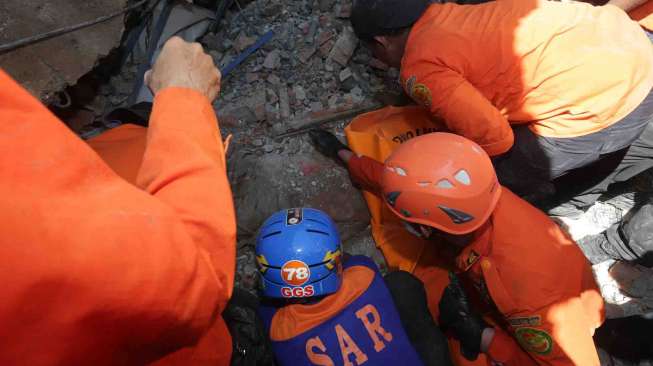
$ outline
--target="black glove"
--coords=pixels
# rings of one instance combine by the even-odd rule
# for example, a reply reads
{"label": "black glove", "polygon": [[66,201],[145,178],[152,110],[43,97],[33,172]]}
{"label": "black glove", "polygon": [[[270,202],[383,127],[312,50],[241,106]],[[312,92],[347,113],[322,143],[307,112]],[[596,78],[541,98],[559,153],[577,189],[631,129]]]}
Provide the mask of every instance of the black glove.
{"label": "black glove", "polygon": [[309,135],[317,151],[324,155],[337,161],[340,161],[338,155],[338,150],[350,150],[347,146],[341,143],[335,135],[327,131],[319,129],[315,129],[310,131],[309,130]]}
{"label": "black glove", "polygon": [[440,316],[440,325],[445,331],[451,330],[455,338],[459,340],[461,344],[461,350],[464,357],[471,361],[475,360],[480,352],[481,338],[483,330],[488,327],[481,317],[472,311],[467,297],[457,276],[450,271],[450,283],[445,290],[439,304]]}

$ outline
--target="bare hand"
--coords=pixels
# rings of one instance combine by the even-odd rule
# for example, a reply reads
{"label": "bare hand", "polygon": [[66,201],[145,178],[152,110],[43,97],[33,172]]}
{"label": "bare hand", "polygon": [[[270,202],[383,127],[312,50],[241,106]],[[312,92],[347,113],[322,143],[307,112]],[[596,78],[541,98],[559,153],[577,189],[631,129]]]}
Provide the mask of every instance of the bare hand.
{"label": "bare hand", "polygon": [[164,46],[152,69],[145,73],[145,82],[155,96],[160,90],[170,87],[181,87],[193,89],[205,95],[211,102],[216,98],[220,91],[221,74],[214,64],[212,58],[204,52],[202,46],[198,43],[189,43],[178,37],[172,37]]}

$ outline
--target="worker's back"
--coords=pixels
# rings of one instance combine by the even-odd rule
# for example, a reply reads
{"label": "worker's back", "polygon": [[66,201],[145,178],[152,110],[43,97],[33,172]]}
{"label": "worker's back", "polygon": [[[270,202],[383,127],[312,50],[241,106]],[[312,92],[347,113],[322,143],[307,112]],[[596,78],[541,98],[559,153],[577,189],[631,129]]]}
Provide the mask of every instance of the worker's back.
{"label": "worker's back", "polygon": [[478,90],[512,123],[533,122],[532,128],[538,135],[564,137],[582,136],[597,131],[618,121],[637,107],[653,87],[653,48],[644,31],[621,10],[613,6],[594,7],[583,3],[563,3],[535,0],[506,0],[471,6],[461,6],[453,4],[436,4],[431,6],[415,25],[409,39],[402,67],[402,77],[406,83],[413,75],[421,82],[429,77],[432,97],[432,109],[445,108],[448,98],[460,84],[445,76],[451,71],[461,75]]}

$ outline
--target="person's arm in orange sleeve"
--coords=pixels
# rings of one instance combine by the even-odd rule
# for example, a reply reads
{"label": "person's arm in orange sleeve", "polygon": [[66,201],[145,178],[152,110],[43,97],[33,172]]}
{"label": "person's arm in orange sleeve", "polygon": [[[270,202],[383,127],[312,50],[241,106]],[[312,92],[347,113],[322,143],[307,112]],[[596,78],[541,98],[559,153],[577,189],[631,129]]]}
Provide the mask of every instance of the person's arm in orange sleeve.
{"label": "person's arm in orange sleeve", "polygon": [[383,164],[375,160],[365,156],[358,156],[353,154],[347,163],[348,170],[353,181],[359,185],[363,189],[380,196],[382,194],[380,185],[382,173],[384,168]]}
{"label": "person's arm in orange sleeve", "polygon": [[[407,70],[402,70],[402,77],[407,94],[419,104],[429,109],[432,114],[442,118],[452,132],[471,139],[483,147],[490,156],[495,156],[505,153],[512,147],[514,140],[512,129],[508,121],[497,108],[459,73],[451,69],[435,65],[421,66],[412,66]],[[413,70],[420,70],[419,74],[412,74]]]}
{"label": "person's arm in orange sleeve", "polygon": [[[235,217],[215,118],[207,97],[189,89],[169,88],[156,93],[151,131],[139,180],[148,193],[122,180],[85,144],[75,136],[42,105],[6,75],[0,71],[0,175],[0,193],[4,198],[0,218],[0,231],[9,239],[0,248],[3,263],[0,274],[6,281],[0,306],[1,337],[6,340],[0,347],[0,361],[4,364],[26,363],[41,364],[145,364],[173,351],[194,344],[219,316],[230,294],[235,264]],[[178,47],[190,46],[175,38]],[[198,58],[188,57],[187,62],[191,63]],[[159,60],[166,57],[165,47]]]}
{"label": "person's arm in orange sleeve", "polygon": [[578,365],[598,366],[600,362],[592,337],[593,329],[586,320],[587,318],[580,299],[576,297],[572,297],[554,304],[541,311],[531,312],[527,314],[515,314],[514,317],[521,317],[533,319],[539,319],[541,314],[541,324],[536,324],[516,327],[512,336],[500,329],[495,328],[495,334],[486,353],[493,360],[506,366],[539,365],[571,366]]}

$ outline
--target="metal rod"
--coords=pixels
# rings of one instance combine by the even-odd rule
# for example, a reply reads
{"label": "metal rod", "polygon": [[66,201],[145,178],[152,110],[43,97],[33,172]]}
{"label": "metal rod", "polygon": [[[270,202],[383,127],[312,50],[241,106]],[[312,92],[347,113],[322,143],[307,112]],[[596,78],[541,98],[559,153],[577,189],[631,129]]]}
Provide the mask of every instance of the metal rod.
{"label": "metal rod", "polygon": [[274,136],[275,139],[289,137],[303,134],[313,129],[325,124],[337,121],[354,117],[383,107],[383,105],[379,103],[369,105],[350,109],[342,111],[335,111],[319,117],[316,117],[298,121],[292,124],[303,126]]}

